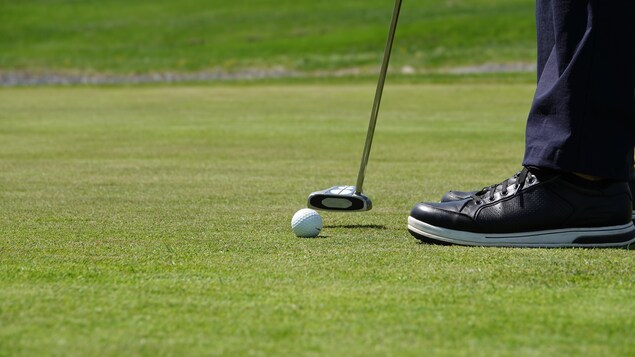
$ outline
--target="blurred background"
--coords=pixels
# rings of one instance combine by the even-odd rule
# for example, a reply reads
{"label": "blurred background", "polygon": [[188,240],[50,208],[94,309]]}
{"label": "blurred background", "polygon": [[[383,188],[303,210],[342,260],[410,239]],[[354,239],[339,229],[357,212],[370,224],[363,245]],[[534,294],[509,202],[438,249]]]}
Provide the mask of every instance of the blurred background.
{"label": "blurred background", "polygon": [[[361,75],[375,72],[381,58],[393,4],[391,0],[238,0],[230,1],[208,0],[134,0],[0,0],[0,71],[6,79],[9,74],[37,76],[46,74],[98,76],[123,76],[187,74],[194,80],[198,73],[202,79],[256,77]],[[507,72],[532,72],[535,53],[534,0],[406,0],[403,4],[392,60],[392,70],[406,74],[435,73]]]}

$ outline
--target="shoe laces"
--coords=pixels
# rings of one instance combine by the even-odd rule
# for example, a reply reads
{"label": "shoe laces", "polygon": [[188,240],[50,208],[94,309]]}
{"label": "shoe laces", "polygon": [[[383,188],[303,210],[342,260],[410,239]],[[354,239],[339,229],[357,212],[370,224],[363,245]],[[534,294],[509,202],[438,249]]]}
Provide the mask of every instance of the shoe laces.
{"label": "shoe laces", "polygon": [[531,183],[535,180],[535,176],[530,172],[528,168],[523,167],[523,169],[510,178],[507,179],[500,183],[485,187],[470,197],[475,203],[480,204],[485,199],[489,200],[490,202],[495,200],[495,196],[496,192],[500,192],[505,197],[508,193],[508,187],[512,186],[516,189],[514,196],[520,192],[529,177],[529,182]]}

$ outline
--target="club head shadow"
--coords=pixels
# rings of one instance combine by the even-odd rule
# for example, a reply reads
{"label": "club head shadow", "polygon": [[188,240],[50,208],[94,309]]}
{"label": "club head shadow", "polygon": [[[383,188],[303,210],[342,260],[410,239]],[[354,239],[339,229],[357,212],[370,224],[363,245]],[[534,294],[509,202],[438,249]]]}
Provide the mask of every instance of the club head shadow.
{"label": "club head shadow", "polygon": [[308,198],[308,207],[319,210],[334,211],[346,211],[355,212],[367,211],[372,208],[372,203],[370,199],[362,193],[356,193],[355,186],[335,186],[328,189],[311,193]]}

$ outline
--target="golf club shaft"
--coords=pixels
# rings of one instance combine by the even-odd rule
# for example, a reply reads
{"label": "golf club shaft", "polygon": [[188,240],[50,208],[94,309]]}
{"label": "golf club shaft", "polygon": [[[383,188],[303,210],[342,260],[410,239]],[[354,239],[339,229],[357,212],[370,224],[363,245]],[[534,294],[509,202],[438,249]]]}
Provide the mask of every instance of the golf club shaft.
{"label": "golf club shaft", "polygon": [[362,193],[362,188],[372,143],[380,104],[389,61],[393,42],[397,25],[398,18],[401,6],[402,0],[395,0],[389,31],[380,72],[373,105],[370,118],[368,130],[356,184],[356,193]]}

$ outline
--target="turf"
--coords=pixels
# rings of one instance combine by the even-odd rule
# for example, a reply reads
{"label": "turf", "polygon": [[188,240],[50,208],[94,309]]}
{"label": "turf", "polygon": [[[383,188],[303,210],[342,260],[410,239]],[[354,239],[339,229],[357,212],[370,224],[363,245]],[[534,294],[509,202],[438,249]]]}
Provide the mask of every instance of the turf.
{"label": "turf", "polygon": [[[239,71],[248,68],[264,68],[281,67],[287,70],[306,71],[375,67],[380,60],[385,41],[392,5],[392,0],[321,0],[267,0],[245,1],[195,0],[106,0],[94,1],[58,0],[0,0],[0,69],[4,71],[130,73],[214,71]],[[407,65],[427,69],[488,63],[532,62],[535,57],[534,0],[427,0],[404,2],[392,61],[395,66]]]}
{"label": "turf", "polygon": [[590,355],[635,355],[635,283],[633,251],[610,249],[496,249],[431,246],[417,243],[405,230],[407,211],[416,200],[436,200],[449,188],[471,189],[502,180],[519,167],[523,146],[524,119],[533,88],[525,84],[403,84],[387,86],[365,186],[376,207],[363,214],[324,213],[325,227],[319,239],[294,238],[289,226],[293,211],[304,207],[307,193],[337,184],[354,183],[374,87],[361,83],[353,85],[241,85],[204,87],[28,88],[0,89],[0,356],[64,355],[127,356],[144,355],[434,355],[497,356]]}

